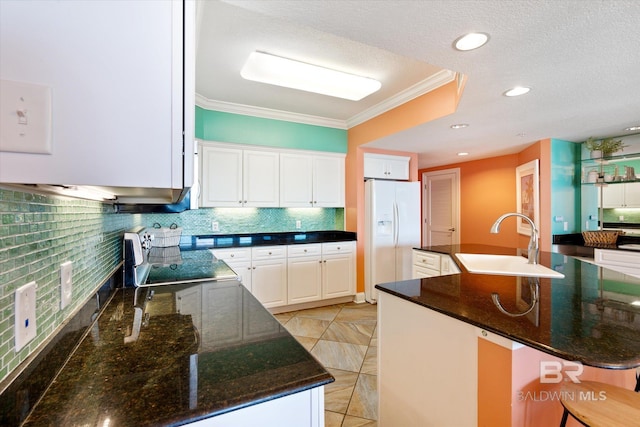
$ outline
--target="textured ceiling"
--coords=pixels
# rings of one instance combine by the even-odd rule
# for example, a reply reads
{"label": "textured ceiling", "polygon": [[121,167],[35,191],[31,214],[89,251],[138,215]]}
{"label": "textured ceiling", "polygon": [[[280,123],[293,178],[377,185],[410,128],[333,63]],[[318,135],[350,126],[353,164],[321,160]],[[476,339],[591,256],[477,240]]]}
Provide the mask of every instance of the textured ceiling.
{"label": "textured ceiling", "polygon": [[[465,74],[468,78],[458,111],[452,115],[373,142],[372,146],[420,153],[420,168],[458,162],[457,151],[469,151],[467,160],[517,152],[537,140],[550,137],[580,142],[590,136],[601,137],[629,134],[623,128],[640,124],[640,1],[549,0],[528,1],[408,1],[322,0],[218,1],[206,0],[201,7],[196,88],[199,95],[209,100],[304,114],[342,121],[348,126],[358,116],[444,69]],[[346,101],[243,81],[237,73],[252,50],[260,50],[330,66],[380,79],[384,83],[381,91],[359,102]],[[482,48],[467,53],[452,49],[452,41],[471,30],[490,33],[490,42]],[[501,93],[517,84],[533,87],[529,94],[516,98],[506,98]],[[469,123],[469,128],[453,130],[448,126],[455,123]]]}

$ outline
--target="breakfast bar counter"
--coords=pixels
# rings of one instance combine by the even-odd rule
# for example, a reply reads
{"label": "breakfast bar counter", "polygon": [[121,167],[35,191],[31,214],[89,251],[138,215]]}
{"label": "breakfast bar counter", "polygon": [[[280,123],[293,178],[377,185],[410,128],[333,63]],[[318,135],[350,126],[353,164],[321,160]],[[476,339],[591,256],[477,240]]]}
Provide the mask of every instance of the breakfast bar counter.
{"label": "breakfast bar counter", "polygon": [[640,362],[640,279],[557,253],[540,253],[540,264],[562,274],[563,278],[552,278],[470,273],[454,254],[460,253],[473,254],[526,255],[526,250],[480,245],[464,245],[415,248],[450,258],[461,272],[433,277],[378,284],[378,356],[379,424],[384,425],[448,425],[465,426],[488,425],[558,425],[562,414],[561,406],[557,399],[561,383],[566,381],[595,380],[633,389],[635,385],[635,368]]}
{"label": "breakfast bar counter", "polygon": [[[516,255],[523,250],[491,246],[467,244],[463,245],[422,248],[429,251],[450,255],[462,273],[458,274],[380,284],[375,288],[393,295],[558,357],[596,367],[624,369],[640,366],[640,304],[640,279],[611,271],[599,266],[557,253],[541,253],[540,263],[563,274],[564,278],[533,278],[502,275],[476,274],[468,272],[456,257],[455,253],[478,253]],[[511,316],[502,313],[493,301],[492,294],[497,293],[501,304],[510,313],[523,313],[531,303],[531,285],[540,287],[538,303],[528,314]]]}

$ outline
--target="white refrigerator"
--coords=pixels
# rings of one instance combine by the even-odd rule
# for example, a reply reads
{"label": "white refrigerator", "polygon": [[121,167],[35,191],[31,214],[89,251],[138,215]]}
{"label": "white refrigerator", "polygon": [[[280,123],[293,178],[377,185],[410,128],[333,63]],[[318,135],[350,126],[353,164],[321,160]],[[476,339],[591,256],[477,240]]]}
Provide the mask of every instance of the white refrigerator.
{"label": "white refrigerator", "polygon": [[412,248],[420,246],[420,182],[409,182],[376,180],[372,179],[365,182],[365,300],[371,303],[375,303],[377,299],[376,284],[411,279],[412,273]]}

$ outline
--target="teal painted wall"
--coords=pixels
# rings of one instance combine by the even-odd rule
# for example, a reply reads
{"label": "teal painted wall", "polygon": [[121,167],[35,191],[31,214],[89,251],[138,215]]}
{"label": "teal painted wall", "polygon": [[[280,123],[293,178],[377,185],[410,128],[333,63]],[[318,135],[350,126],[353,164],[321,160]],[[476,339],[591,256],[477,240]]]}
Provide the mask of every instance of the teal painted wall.
{"label": "teal painted wall", "polygon": [[[580,230],[581,197],[580,188],[580,176],[576,172],[576,167],[580,162],[580,145],[572,142],[555,139],[551,139],[551,212],[552,216],[551,220],[552,234],[565,234],[579,232]],[[564,222],[567,222],[568,230],[564,229]],[[554,219],[560,217],[558,221]]]}
{"label": "teal painted wall", "polygon": [[[208,110],[196,106],[196,138],[207,141],[256,145],[287,149],[300,149],[317,151],[347,153],[347,131],[333,128],[323,127]],[[219,221],[220,231],[215,234],[301,231],[295,228],[296,219],[302,221],[302,231],[335,230],[344,230],[344,208],[319,209],[315,208],[301,208],[297,209],[283,208],[254,209],[234,208],[203,208],[178,214],[144,215],[144,223],[149,226],[156,222],[164,226],[174,223],[184,227],[183,232],[191,235],[212,233],[211,221]]]}
{"label": "teal painted wall", "polygon": [[290,149],[300,149],[343,153],[347,153],[347,130],[283,121],[209,110],[196,107],[196,123],[195,130],[196,138],[209,141],[213,141],[257,145]]}

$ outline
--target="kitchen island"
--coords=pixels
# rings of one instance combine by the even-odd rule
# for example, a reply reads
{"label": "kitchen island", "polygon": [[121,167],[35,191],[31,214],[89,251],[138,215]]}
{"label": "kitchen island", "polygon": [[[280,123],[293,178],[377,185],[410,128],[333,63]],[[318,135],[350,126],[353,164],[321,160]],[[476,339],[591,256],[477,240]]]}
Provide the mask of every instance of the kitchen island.
{"label": "kitchen island", "polygon": [[[289,333],[238,280],[229,278],[228,269],[207,250],[183,252],[179,262],[152,269],[146,286],[116,289],[70,353],[60,353],[55,357],[66,361],[40,399],[34,402],[28,394],[33,378],[22,381],[23,386],[9,387],[2,396],[4,402],[0,419],[7,425],[40,426],[82,425],[87,426],[167,426],[171,425],[242,426],[322,425],[324,417],[324,385],[333,381],[333,377]],[[201,274],[216,276],[209,280],[202,280]],[[172,284],[160,284],[170,279]],[[172,270],[177,276],[168,276]]]}
{"label": "kitchen island", "polygon": [[557,425],[561,419],[561,407],[556,393],[561,382],[572,378],[595,379],[631,388],[635,385],[634,368],[640,365],[640,308],[630,303],[640,300],[640,283],[634,277],[608,276],[605,269],[562,254],[541,253],[541,264],[564,274],[564,278],[534,278],[469,273],[456,257],[455,253],[481,253],[520,255],[521,250],[480,245],[456,245],[421,249],[449,256],[458,266],[461,273],[377,285],[379,326],[379,422],[383,425],[440,425],[444,426],[503,425]]}

